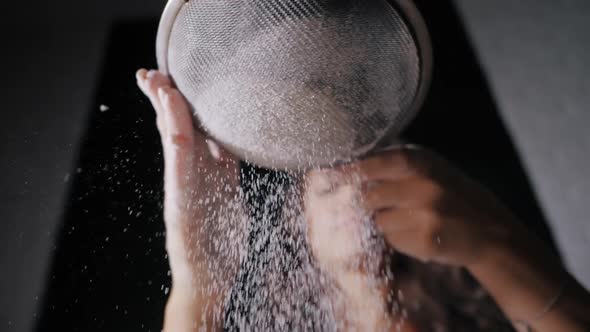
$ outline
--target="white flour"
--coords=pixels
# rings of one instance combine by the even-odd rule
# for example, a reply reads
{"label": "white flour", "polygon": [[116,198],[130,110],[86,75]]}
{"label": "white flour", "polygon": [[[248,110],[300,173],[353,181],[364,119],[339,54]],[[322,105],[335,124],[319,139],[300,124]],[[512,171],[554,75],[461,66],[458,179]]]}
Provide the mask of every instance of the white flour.
{"label": "white flour", "polygon": [[227,27],[217,27],[218,31],[207,31],[215,41],[197,36],[192,39],[180,40],[174,43],[192,43],[200,49],[172,52],[172,73],[180,89],[192,104],[201,125],[217,140],[234,153],[247,160],[266,167],[297,169],[349,160],[364,154],[374,147],[387,132],[402,122],[417,90],[419,73],[418,55],[409,31],[394,18],[382,14],[360,28],[344,18],[322,17],[283,21],[263,30],[250,21],[227,21]]}

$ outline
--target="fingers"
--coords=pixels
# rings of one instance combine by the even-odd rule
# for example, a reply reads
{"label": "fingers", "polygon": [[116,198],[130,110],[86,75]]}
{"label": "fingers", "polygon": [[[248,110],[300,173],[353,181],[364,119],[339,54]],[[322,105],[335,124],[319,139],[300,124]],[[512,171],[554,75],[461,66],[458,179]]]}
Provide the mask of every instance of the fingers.
{"label": "fingers", "polygon": [[414,228],[416,222],[417,216],[414,214],[417,213],[409,209],[389,209],[375,213],[374,218],[375,224],[382,233],[386,235],[393,235],[399,232],[408,231]]}
{"label": "fingers", "polygon": [[140,69],[136,75],[138,79],[138,84],[141,90],[149,97],[157,97],[159,88],[166,87],[172,87],[172,83],[169,77],[156,70],[152,70],[148,71],[145,69]]}
{"label": "fingers", "polygon": [[190,108],[178,90],[170,87],[160,87],[158,93],[159,99],[162,105],[167,133],[166,137],[172,145],[181,150],[191,149],[195,139],[195,136]]}
{"label": "fingers", "polygon": [[170,79],[158,71],[141,69],[137,73],[138,85],[150,100],[157,114],[157,122],[163,146],[165,163],[166,183],[169,192],[175,192],[172,188],[185,185],[192,169],[194,160],[195,134],[190,107],[178,90],[172,87]]}
{"label": "fingers", "polygon": [[362,190],[362,198],[361,203],[367,211],[378,211],[384,209],[407,207],[414,199],[412,192],[413,188],[406,183],[402,182],[382,182],[378,183],[370,183],[369,185],[365,185]]}
{"label": "fingers", "polygon": [[403,179],[417,174],[424,173],[429,169],[428,163],[429,159],[424,157],[424,153],[422,149],[417,149],[411,146],[401,146],[390,151],[385,152],[353,164],[342,166],[335,169],[344,174],[354,174],[359,177],[362,181],[394,181]]}
{"label": "fingers", "polygon": [[418,177],[413,177],[397,181],[384,181],[367,183],[363,185],[362,194],[362,203],[364,208],[368,211],[378,211],[383,209],[398,208],[427,207],[435,205],[439,200],[443,193],[443,189],[436,183],[427,179]]}
{"label": "fingers", "polygon": [[[183,147],[190,143],[199,150],[208,152],[216,161],[235,162],[235,157],[211,140],[207,140],[204,133],[194,127],[193,122],[192,111],[187,101],[177,89],[173,85],[169,77],[156,70],[152,70],[140,69],[136,74],[139,87],[150,100],[157,114],[157,123],[162,139],[170,138],[174,146]],[[168,101],[164,101],[165,96],[169,97]],[[167,130],[173,130],[173,133],[169,134]]]}
{"label": "fingers", "polygon": [[374,218],[375,224],[382,234],[387,242],[395,249],[403,253],[422,260],[429,260],[438,257],[443,248],[441,242],[441,229],[439,220],[426,210],[416,209],[391,209],[383,211],[377,213]]}
{"label": "fingers", "polygon": [[[316,171],[307,175],[311,180],[311,190],[317,194],[311,198],[322,200],[324,205],[333,206],[324,197],[336,196],[341,192],[340,187],[351,187],[361,192],[346,199],[358,200],[366,215],[372,216],[376,226],[390,245],[402,253],[426,261],[430,260],[447,264],[466,265],[480,254],[483,240],[491,236],[481,229],[481,225],[472,220],[489,220],[488,211],[492,211],[492,218],[501,219],[506,217],[496,217],[497,204],[484,203],[494,201],[477,189],[444,159],[426,150],[402,147],[378,155],[356,163],[329,170]],[[333,215],[341,214],[342,208],[334,208]]]}
{"label": "fingers", "polygon": [[169,140],[173,145],[182,147],[189,146],[195,141],[195,134],[199,135],[201,133],[195,133],[190,107],[180,92],[172,86],[172,83],[169,77],[155,70],[148,71],[144,69],[140,69],[137,74],[138,85],[150,100],[158,116],[158,127],[163,141]]}
{"label": "fingers", "polygon": [[136,74],[138,85],[145,95],[149,98],[153,105],[156,111],[159,115],[163,111],[162,106],[160,100],[158,96],[158,89],[165,87],[171,87],[172,84],[168,76],[164,75],[158,71],[154,70],[147,71],[146,69],[140,69]]}
{"label": "fingers", "polygon": [[172,82],[164,75],[154,70],[148,71],[145,69],[141,69],[136,73],[137,83],[139,87],[149,99],[157,115],[157,126],[162,138],[166,137],[166,129],[164,115],[164,110],[159,95],[159,89],[165,87],[170,87]]}

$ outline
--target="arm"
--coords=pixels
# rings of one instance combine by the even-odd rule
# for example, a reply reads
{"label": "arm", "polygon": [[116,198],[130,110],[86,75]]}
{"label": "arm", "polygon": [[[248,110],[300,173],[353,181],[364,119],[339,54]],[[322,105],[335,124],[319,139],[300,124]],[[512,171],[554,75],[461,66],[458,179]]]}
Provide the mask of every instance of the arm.
{"label": "arm", "polygon": [[362,203],[389,244],[401,252],[420,260],[465,267],[480,281],[510,319],[524,322],[539,332],[568,331],[588,331],[590,327],[590,301],[588,293],[567,273],[557,258],[552,255],[541,242],[516,222],[511,213],[488,192],[464,176],[439,157],[427,151],[411,147],[401,147],[397,149],[339,169],[343,176],[360,178],[362,182]]}
{"label": "arm", "polygon": [[590,327],[590,298],[587,291],[572,277],[568,273],[553,254],[545,249],[541,241],[528,233],[498,245],[487,252],[480,263],[469,265],[468,269],[492,295],[506,314],[516,322],[520,321],[529,326],[535,331],[587,331]]}
{"label": "arm", "polygon": [[165,311],[163,332],[190,331],[199,331],[203,324],[197,324],[198,321],[196,317],[204,316],[209,318],[204,319],[206,325],[204,326],[206,331],[211,331],[220,330],[218,324],[214,324],[212,317],[214,312],[206,312],[206,308],[215,306],[215,300],[207,298],[192,298],[192,290],[179,286],[177,283],[173,288],[167,303]]}
{"label": "arm", "polygon": [[231,289],[244,244],[246,214],[243,208],[239,182],[239,161],[218,147],[193,127],[193,120],[188,104],[178,90],[174,88],[169,78],[156,71],[140,70],[137,74],[138,85],[149,98],[157,114],[157,123],[162,141],[165,165],[164,178],[165,195],[164,208],[164,218],[166,225],[166,243],[172,278],[172,289],[166,309],[164,332],[210,331],[220,329],[224,311],[223,299]]}

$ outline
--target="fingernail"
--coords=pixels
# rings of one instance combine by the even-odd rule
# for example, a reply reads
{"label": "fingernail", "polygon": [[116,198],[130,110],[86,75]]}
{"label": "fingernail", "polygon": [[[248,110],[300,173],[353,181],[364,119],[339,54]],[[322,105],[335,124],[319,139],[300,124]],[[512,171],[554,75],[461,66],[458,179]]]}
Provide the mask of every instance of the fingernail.
{"label": "fingernail", "polygon": [[209,150],[211,154],[214,159],[219,160],[221,159],[221,151],[219,147],[214,141],[207,139],[206,142],[208,146]]}
{"label": "fingernail", "polygon": [[136,79],[139,81],[145,80],[146,76],[148,72],[147,70],[142,68],[143,69],[139,69],[136,73]]}
{"label": "fingernail", "polygon": [[160,99],[161,102],[166,105],[168,101],[169,95],[167,91],[163,88],[162,87],[158,89],[158,95]]}

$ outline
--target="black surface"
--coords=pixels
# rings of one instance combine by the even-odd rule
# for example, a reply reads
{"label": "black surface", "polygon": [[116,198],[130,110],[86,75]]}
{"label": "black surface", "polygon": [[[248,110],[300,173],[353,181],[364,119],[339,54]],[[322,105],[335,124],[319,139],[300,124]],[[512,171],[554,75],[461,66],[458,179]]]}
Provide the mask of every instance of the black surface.
{"label": "black surface", "polygon": [[[153,40],[156,32],[156,20],[115,24],[112,31],[95,104],[92,109],[86,136],[82,145],[78,173],[73,175],[69,200],[59,238],[41,317],[37,325],[38,331],[161,331],[166,296],[165,292],[170,283],[164,244],[164,228],[161,212],[162,190],[162,161],[158,135],[155,125],[155,114],[136,86],[134,73],[140,66],[155,67]],[[100,104],[109,105],[110,111],[100,112]]]}
{"label": "black surface", "polygon": [[[134,74],[137,67],[155,67],[153,44],[157,24],[156,20],[115,24],[104,65],[104,70],[79,160],[80,173],[72,175],[71,193],[55,255],[47,291],[37,329],[41,331],[160,331],[166,297],[165,291],[170,284],[164,246],[164,231],[161,213],[162,187],[162,163],[154,113],[136,88]],[[446,1],[423,1],[419,3],[433,36],[435,55],[435,73],[431,91],[423,111],[406,133],[407,140],[430,147],[442,154],[472,176],[490,187],[533,229],[546,238],[550,237],[512,144],[500,119],[487,85],[455,13]],[[100,103],[112,107],[108,112],[99,112]]]}

